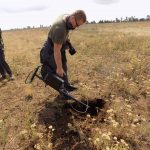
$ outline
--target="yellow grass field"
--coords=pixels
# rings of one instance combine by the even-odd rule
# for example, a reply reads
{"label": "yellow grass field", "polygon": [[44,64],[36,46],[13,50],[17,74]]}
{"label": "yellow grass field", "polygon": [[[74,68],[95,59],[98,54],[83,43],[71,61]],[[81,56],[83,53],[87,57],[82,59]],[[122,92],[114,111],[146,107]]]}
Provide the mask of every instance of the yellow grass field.
{"label": "yellow grass field", "polygon": [[3,38],[5,45],[5,51],[6,59],[15,74],[16,80],[12,81],[7,81],[0,82],[0,150],[150,150],[150,22],[131,22],[129,23],[90,24],[85,25],[78,29],[70,33],[70,39],[77,52],[73,57],[67,53],[69,78],[72,83],[79,89],[71,94],[79,99],[90,100],[102,99],[105,103],[101,108],[97,108],[97,115],[76,113],[69,108],[64,107],[64,103],[57,99],[58,93],[38,79],[35,79],[31,86],[23,83],[29,72],[33,70],[39,63],[39,52],[44,42],[47,38],[48,28],[12,30],[3,32]]}

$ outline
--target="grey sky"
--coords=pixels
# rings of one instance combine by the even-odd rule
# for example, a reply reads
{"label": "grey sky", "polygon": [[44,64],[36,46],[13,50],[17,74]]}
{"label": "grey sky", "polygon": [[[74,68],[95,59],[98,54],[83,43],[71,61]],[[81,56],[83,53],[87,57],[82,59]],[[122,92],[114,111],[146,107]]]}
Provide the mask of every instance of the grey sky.
{"label": "grey sky", "polygon": [[42,5],[40,6],[36,5],[38,6],[32,6],[20,7],[14,8],[12,7],[8,8],[10,7],[2,8],[1,7],[0,12],[11,13],[20,13],[24,12],[37,11],[41,11],[46,9],[47,7],[43,5],[42,7]]}
{"label": "grey sky", "polygon": [[119,2],[119,0],[94,0],[96,3],[101,4],[111,4]]}
{"label": "grey sky", "polygon": [[[23,0],[0,0],[0,12],[11,13],[19,13],[23,12],[36,11],[41,11],[47,8],[46,4],[42,3],[38,0],[25,0],[27,1]],[[46,0],[41,0],[44,1]]]}
{"label": "grey sky", "polygon": [[150,14],[150,0],[0,0],[0,26],[2,29],[19,28],[25,27],[28,26],[38,26],[40,25],[49,26],[55,19],[58,16],[65,13],[70,13],[78,9],[82,9],[86,12],[88,20],[89,21],[93,21],[94,19],[97,23],[97,21],[105,19],[109,20],[117,18],[123,18],[133,16],[140,18],[145,17]]}

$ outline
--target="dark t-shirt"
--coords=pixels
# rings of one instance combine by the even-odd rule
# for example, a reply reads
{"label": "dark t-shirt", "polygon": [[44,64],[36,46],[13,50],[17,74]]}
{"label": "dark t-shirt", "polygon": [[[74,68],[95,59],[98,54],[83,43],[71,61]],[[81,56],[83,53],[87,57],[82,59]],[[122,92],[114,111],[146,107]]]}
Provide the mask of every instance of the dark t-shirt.
{"label": "dark t-shirt", "polygon": [[52,25],[49,32],[48,36],[52,41],[54,43],[64,44],[66,41],[68,37],[69,30],[66,29],[66,23],[64,19],[63,20],[64,16],[63,14],[61,17],[60,15]]}
{"label": "dark t-shirt", "polygon": [[48,38],[43,47],[41,51],[41,63],[46,64],[50,66],[53,63],[51,62],[52,60],[56,61],[53,59],[51,59],[55,56],[51,56],[54,54],[54,43],[57,43],[62,44],[61,53],[62,58],[62,62],[66,62],[67,61],[65,51],[65,46],[64,46],[66,41],[68,38],[69,30],[67,30],[66,25],[66,23],[64,19],[63,20],[64,16],[63,14],[62,16],[58,17],[55,22],[54,22],[50,28],[50,30],[48,34]]}

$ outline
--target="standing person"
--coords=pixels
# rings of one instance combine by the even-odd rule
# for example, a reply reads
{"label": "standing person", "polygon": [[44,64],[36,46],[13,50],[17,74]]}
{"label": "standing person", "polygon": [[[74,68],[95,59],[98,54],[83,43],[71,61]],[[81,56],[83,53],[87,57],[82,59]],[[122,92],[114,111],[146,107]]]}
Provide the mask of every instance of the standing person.
{"label": "standing person", "polygon": [[41,50],[40,55],[41,62],[43,65],[41,71],[43,78],[49,73],[54,73],[64,79],[64,85],[66,90],[68,91],[72,91],[76,89],[77,88],[73,86],[68,82],[67,66],[66,51],[69,47],[69,51],[71,55],[75,53],[75,49],[72,46],[69,40],[69,31],[74,29],[80,26],[86,22],[86,15],[84,11],[82,10],[77,10],[71,14],[67,15],[63,15],[59,16],[56,20],[52,25],[49,32],[47,40]]}
{"label": "standing person", "polygon": [[3,41],[1,27],[0,30],[0,75],[1,73],[0,81],[1,81],[7,78],[7,73],[8,75],[10,80],[14,80],[14,77],[10,68],[5,59],[4,48],[4,42]]}

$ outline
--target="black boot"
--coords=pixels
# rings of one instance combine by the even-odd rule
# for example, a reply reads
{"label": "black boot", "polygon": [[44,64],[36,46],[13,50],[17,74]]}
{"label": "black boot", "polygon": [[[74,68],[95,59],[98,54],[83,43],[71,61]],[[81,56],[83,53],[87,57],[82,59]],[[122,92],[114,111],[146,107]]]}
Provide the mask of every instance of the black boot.
{"label": "black boot", "polygon": [[0,78],[0,81],[2,81],[8,78],[7,77],[6,75],[2,75]]}
{"label": "black boot", "polygon": [[15,80],[15,76],[12,74],[9,75],[9,80]]}
{"label": "black boot", "polygon": [[66,84],[65,87],[66,90],[70,92],[73,91],[77,90],[78,88],[73,86],[70,84]]}

